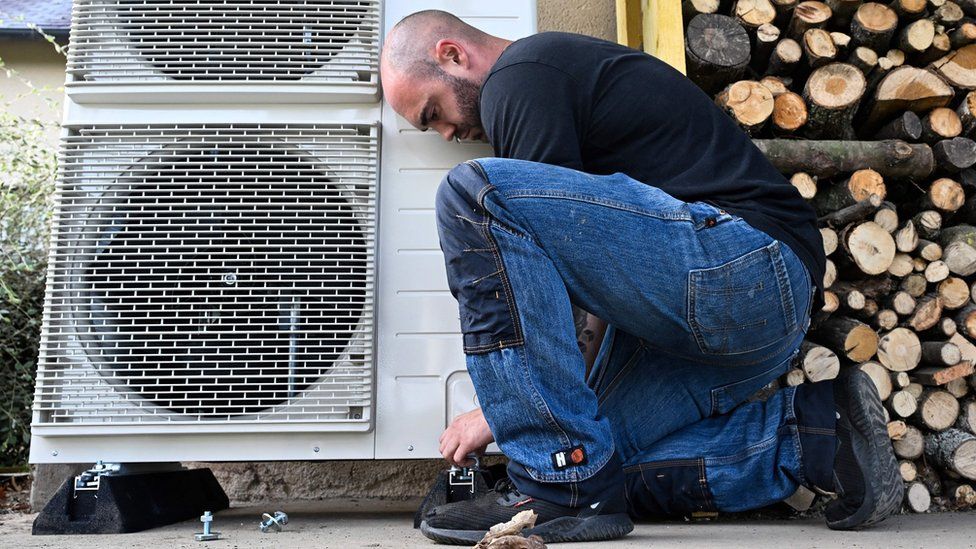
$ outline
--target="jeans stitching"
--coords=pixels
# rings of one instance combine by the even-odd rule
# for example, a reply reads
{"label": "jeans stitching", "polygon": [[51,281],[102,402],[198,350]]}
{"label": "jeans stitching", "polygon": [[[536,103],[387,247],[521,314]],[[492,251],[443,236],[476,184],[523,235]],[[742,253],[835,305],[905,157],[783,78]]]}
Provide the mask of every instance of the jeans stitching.
{"label": "jeans stitching", "polygon": [[631,205],[623,203],[595,198],[590,196],[553,191],[546,192],[536,191],[525,191],[521,192],[503,193],[505,199],[534,198],[545,198],[558,199],[582,202],[606,207],[668,221],[679,221],[692,222],[691,216],[686,213],[676,213],[672,215],[667,215],[635,207]]}
{"label": "jeans stitching", "polygon": [[[764,255],[771,261],[780,291],[781,307],[786,317],[786,326],[784,338],[793,332],[796,326],[796,313],[787,314],[795,309],[791,302],[787,310],[782,280],[784,276],[789,278],[781,254],[772,254],[772,249],[779,251],[779,241],[774,240],[771,244],[746,253],[719,266],[707,269],[694,269],[688,272],[688,306],[685,319],[695,340],[703,354],[714,356],[732,356],[753,353],[765,348],[761,347],[754,349],[732,353],[720,353],[710,350],[704,340],[704,336],[701,332],[703,328],[696,319],[695,309],[699,287],[704,271],[722,271],[730,269],[732,265],[754,253],[757,259],[749,259],[739,267],[750,265]],[[739,326],[752,327],[766,325],[765,320]],[[766,357],[772,356],[777,353],[769,353]],[[765,251],[765,254],[758,254],[759,251]],[[714,330],[718,331],[731,331],[729,330]]]}
{"label": "jeans stitching", "polygon": [[786,334],[791,334],[796,328],[798,321],[795,306],[795,298],[792,291],[792,286],[790,283],[789,276],[782,253],[781,246],[783,246],[779,241],[775,241],[771,247],[770,254],[780,292],[782,306],[787,322]]}
{"label": "jeans stitching", "polygon": [[623,472],[632,472],[653,469],[676,467],[692,466],[697,465],[698,460],[694,458],[688,459],[675,459],[659,461],[645,462],[626,467]]}
{"label": "jeans stitching", "polygon": [[744,460],[754,456],[766,450],[775,445],[778,437],[774,435],[748,447],[739,452],[725,456],[720,456],[710,457],[707,459],[708,463],[714,466],[727,465],[733,464]]}
{"label": "jeans stitching", "polygon": [[805,475],[803,464],[803,453],[799,433],[795,428],[796,421],[795,408],[795,404],[796,388],[793,388],[789,397],[789,402],[784,414],[785,418],[784,422],[789,430],[793,444],[794,451],[799,460],[796,474],[801,485],[810,485]]}
{"label": "jeans stitching", "polygon": [[606,386],[602,392],[598,395],[598,406],[606,401],[608,397],[624,378],[634,367],[637,363],[638,355],[641,354],[644,349],[642,347],[638,347],[618,373],[613,378]]}
{"label": "jeans stitching", "polygon": [[712,509],[713,507],[709,493],[706,474],[705,463],[704,458],[699,458],[699,487],[701,492],[707,509]]}
{"label": "jeans stitching", "polygon": [[[514,339],[504,340],[476,346],[464,345],[464,352],[470,354],[481,354],[498,349],[523,345],[525,341],[511,287],[500,252],[497,242],[491,233],[489,221],[478,223],[458,215],[458,218],[464,219],[473,224],[479,226],[485,239],[489,244],[492,255],[496,264],[497,272],[490,276],[497,274],[503,286],[510,319],[515,333]],[[472,162],[468,164],[477,169],[485,179],[486,185],[479,191],[477,202],[483,211],[486,220],[491,220],[490,215],[484,205],[484,197],[494,189],[477,163]],[[488,277],[483,277],[480,281]]]}

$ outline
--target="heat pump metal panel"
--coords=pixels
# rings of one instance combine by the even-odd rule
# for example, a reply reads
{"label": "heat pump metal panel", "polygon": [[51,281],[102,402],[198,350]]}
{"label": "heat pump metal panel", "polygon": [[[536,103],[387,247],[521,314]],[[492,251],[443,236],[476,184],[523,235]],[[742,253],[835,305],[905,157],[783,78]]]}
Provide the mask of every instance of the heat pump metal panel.
{"label": "heat pump metal panel", "polygon": [[226,101],[235,94],[238,101],[260,100],[260,94],[275,93],[279,99],[322,102],[375,101],[378,96],[378,67],[380,28],[380,0],[75,0],[67,67],[69,95],[80,101],[94,102],[119,101],[160,103],[159,93],[181,92],[174,101]]}
{"label": "heat pump metal panel", "polygon": [[110,432],[196,432],[203,425],[219,426],[221,432],[248,432],[287,424],[290,429],[366,431],[372,426],[378,127],[372,124],[69,125],[61,147],[62,175],[56,190],[59,204],[53,238],[35,403],[34,433],[63,432],[65,427],[108,428]]}

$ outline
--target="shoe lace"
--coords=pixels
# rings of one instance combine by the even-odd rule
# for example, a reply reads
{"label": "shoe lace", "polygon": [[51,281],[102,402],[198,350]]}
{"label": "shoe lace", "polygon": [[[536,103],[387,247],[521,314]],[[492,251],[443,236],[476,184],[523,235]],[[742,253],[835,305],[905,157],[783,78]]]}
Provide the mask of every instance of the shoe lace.
{"label": "shoe lace", "polygon": [[510,478],[503,478],[496,481],[496,482],[492,490],[494,492],[507,501],[513,498],[517,498],[521,497],[521,494],[515,486]]}

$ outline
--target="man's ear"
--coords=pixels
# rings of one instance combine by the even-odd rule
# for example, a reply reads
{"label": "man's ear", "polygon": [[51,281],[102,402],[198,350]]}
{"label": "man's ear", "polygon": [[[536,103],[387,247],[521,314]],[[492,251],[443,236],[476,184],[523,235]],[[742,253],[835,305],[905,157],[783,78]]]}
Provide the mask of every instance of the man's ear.
{"label": "man's ear", "polygon": [[447,72],[453,72],[452,69],[468,69],[469,59],[467,52],[458,42],[447,39],[441,39],[435,45],[435,59],[439,65]]}

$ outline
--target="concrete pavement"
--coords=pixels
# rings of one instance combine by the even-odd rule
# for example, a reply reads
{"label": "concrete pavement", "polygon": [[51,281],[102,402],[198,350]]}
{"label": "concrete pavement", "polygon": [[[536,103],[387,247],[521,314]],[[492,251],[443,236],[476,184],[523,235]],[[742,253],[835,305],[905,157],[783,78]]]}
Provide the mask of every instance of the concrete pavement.
{"label": "concrete pavement", "polygon": [[[45,548],[72,548],[125,549],[159,547],[205,549],[274,548],[300,549],[307,548],[353,549],[362,548],[432,548],[436,546],[411,527],[411,514],[396,510],[403,504],[386,505],[385,512],[376,512],[376,502],[363,504],[346,501],[269,505],[236,508],[217,513],[213,529],[222,532],[224,539],[213,542],[195,542],[192,534],[202,530],[199,521],[189,521],[141,533],[103,536],[30,536],[30,526],[34,515],[0,514],[0,547],[14,549]],[[848,547],[884,549],[930,547],[942,549],[976,547],[976,512],[896,516],[873,530],[861,532],[837,532],[827,529],[820,519],[774,520],[722,520],[700,523],[641,523],[626,539],[599,544],[558,544],[559,549],[574,549],[586,547],[606,547],[610,549],[691,547],[696,549],[742,547],[761,549]],[[262,534],[257,527],[261,513],[284,509],[291,520],[281,534]]]}

